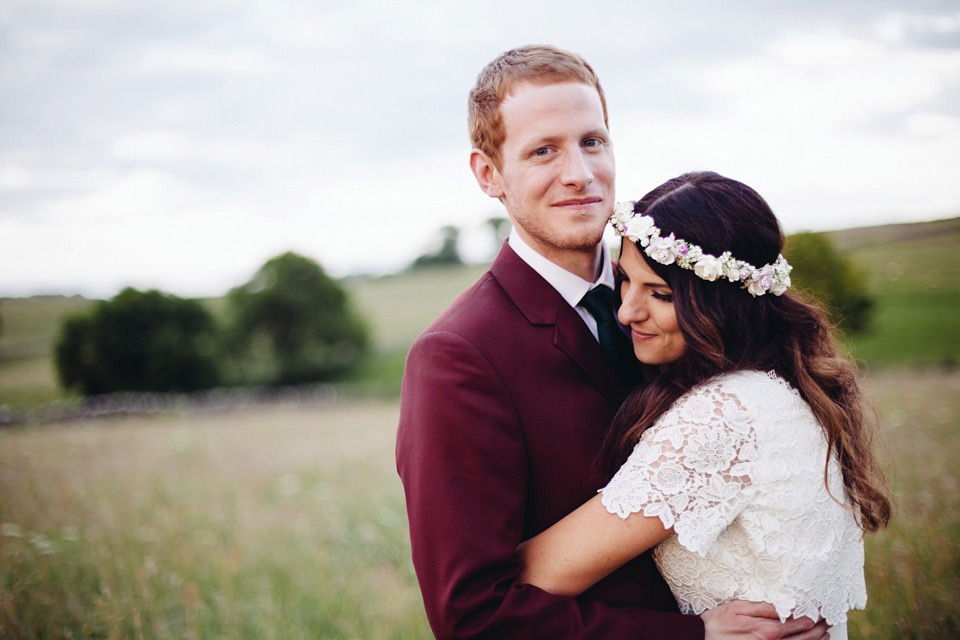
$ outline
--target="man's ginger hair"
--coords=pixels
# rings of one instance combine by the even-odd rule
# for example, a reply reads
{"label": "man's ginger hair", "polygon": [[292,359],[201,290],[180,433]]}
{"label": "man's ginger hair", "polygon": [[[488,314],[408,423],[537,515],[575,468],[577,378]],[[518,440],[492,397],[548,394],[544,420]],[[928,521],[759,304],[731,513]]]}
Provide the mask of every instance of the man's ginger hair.
{"label": "man's ginger hair", "polygon": [[596,74],[592,68],[581,56],[550,45],[529,45],[504,52],[484,67],[469,95],[468,106],[468,127],[472,146],[488,156],[498,170],[502,167],[502,147],[506,134],[500,106],[519,84],[526,83],[542,86],[567,82],[579,82],[593,87],[597,90],[603,110],[604,122],[607,127],[607,110],[604,93]]}

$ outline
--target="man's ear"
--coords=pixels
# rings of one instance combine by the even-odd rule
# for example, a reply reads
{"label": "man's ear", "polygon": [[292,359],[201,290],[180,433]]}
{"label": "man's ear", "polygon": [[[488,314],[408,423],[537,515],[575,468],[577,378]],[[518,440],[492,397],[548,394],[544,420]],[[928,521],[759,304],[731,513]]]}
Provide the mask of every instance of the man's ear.
{"label": "man's ear", "polygon": [[491,159],[483,151],[476,149],[472,149],[470,156],[470,166],[481,189],[489,196],[493,198],[501,198],[505,195],[502,185],[501,175],[494,165]]}

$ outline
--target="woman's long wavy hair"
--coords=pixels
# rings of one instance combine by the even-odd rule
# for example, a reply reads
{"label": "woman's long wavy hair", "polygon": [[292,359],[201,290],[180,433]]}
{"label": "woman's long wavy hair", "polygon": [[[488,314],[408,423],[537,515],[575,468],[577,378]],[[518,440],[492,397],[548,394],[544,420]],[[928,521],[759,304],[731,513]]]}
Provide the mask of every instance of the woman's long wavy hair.
{"label": "woman's long wavy hair", "polygon": [[[678,361],[660,367],[655,379],[634,391],[620,408],[604,447],[607,461],[613,468],[623,463],[644,430],[694,386],[722,373],[740,370],[773,371],[800,392],[824,430],[829,445],[828,456],[835,453],[840,463],[846,492],[863,530],[874,532],[888,524],[891,509],[885,481],[871,449],[872,423],[866,419],[855,364],[841,354],[823,310],[795,292],[753,297],[739,284],[720,279],[710,282],[700,279],[692,271],[647,260],[647,264],[671,287],[679,328],[686,342],[686,350]],[[775,262],[785,242],[777,219],[765,200],[749,186],[711,172],[687,173],[660,185],[635,204],[634,212],[651,216],[664,236],[672,233],[715,256],[729,250],[734,257],[759,267]]]}

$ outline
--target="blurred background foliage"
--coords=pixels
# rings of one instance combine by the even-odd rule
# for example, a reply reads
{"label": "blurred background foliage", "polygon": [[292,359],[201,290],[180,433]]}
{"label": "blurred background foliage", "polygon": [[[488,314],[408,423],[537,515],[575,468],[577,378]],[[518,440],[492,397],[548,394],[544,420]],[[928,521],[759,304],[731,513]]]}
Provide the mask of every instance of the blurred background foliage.
{"label": "blurred background foliage", "polygon": [[223,334],[225,381],[234,384],[259,384],[282,385],[328,380],[358,364],[366,352],[369,340],[367,325],[353,309],[344,287],[328,276],[320,265],[311,259],[288,251],[266,262],[247,283],[230,291],[227,297],[227,326]]}
{"label": "blurred background foliage", "polygon": [[826,232],[803,232],[789,236],[783,255],[793,267],[791,274],[792,284],[796,289],[805,291],[826,308],[833,323],[840,329],[856,332],[864,330],[868,326],[874,299],[868,294],[866,272],[851,257],[840,252]]}
{"label": "blurred background foliage", "polygon": [[[336,380],[354,380],[379,377],[375,370],[364,366],[372,344],[367,318],[355,310],[348,288],[362,297],[364,288],[379,288],[369,281],[336,282],[315,260],[289,251],[265,262],[249,281],[231,290],[219,303],[205,305],[157,291],[126,289],[111,300],[97,303],[93,308],[63,318],[54,347],[58,377],[64,389],[88,396],[119,391],[191,391],[219,386],[290,385]],[[792,282],[824,305],[839,330],[859,334],[869,328],[874,299],[869,290],[867,272],[851,255],[839,251],[829,233],[800,233],[789,236],[784,253],[793,267]],[[459,229],[448,224],[439,230],[439,247],[418,257],[410,266],[405,283],[385,278],[397,286],[409,286],[423,268],[465,269],[458,246]],[[406,345],[429,320],[418,314],[417,323],[389,353],[379,351],[379,359],[393,359],[387,376],[398,380]],[[502,242],[508,228],[503,218],[491,218],[487,223],[496,240]],[[404,314],[404,302],[387,296],[391,312]],[[217,320],[206,308],[217,309]]]}
{"label": "blurred background foliage", "polygon": [[55,348],[55,360],[61,384],[68,389],[74,389],[86,396],[121,391],[163,391],[188,392],[211,387],[219,383],[217,362],[214,356],[215,324],[212,316],[200,303],[153,290],[143,292],[128,287],[109,301],[98,302],[90,312],[69,316],[63,322]]}
{"label": "blurred background foliage", "polygon": [[368,329],[360,316],[351,308],[346,291],[313,260],[289,251],[266,262],[247,283],[230,291],[227,297],[226,314],[219,324],[203,304],[154,290],[143,292],[128,287],[110,301],[98,302],[92,310],[65,317],[55,344],[55,362],[62,386],[87,396],[122,391],[190,392],[225,385],[285,385],[328,380],[359,364],[368,347]]}

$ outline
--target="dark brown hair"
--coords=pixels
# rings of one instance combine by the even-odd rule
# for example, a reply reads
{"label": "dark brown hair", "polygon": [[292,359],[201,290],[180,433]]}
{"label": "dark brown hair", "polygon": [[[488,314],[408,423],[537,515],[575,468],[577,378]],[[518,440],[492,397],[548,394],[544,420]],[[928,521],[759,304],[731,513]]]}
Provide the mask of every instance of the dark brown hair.
{"label": "dark brown hair", "polygon": [[[824,430],[829,445],[828,456],[836,454],[840,462],[846,491],[859,516],[860,527],[873,532],[888,524],[890,504],[884,479],[871,449],[872,426],[865,415],[856,366],[840,352],[823,310],[796,292],[753,297],[738,284],[722,279],[712,282],[702,280],[691,271],[645,259],[647,264],[671,287],[678,324],[687,346],[680,360],[661,367],[653,380],[632,393],[619,410],[605,447],[608,463],[619,467],[644,431],[690,388],[721,373],[742,370],[773,371],[800,392]],[[664,236],[672,233],[718,257],[724,251],[759,268],[776,260],[785,241],[777,219],[764,199],[747,185],[711,172],[697,172],[682,175],[657,187],[635,204],[634,212],[651,216]]]}
{"label": "dark brown hair", "polygon": [[605,125],[607,122],[607,110],[604,93],[594,70],[581,56],[550,45],[529,45],[503,52],[482,69],[468,98],[468,126],[471,144],[489,157],[497,169],[501,168],[501,153],[505,132],[500,106],[518,84],[527,83],[541,86],[566,82],[578,82],[594,87],[597,91],[602,105]]}

